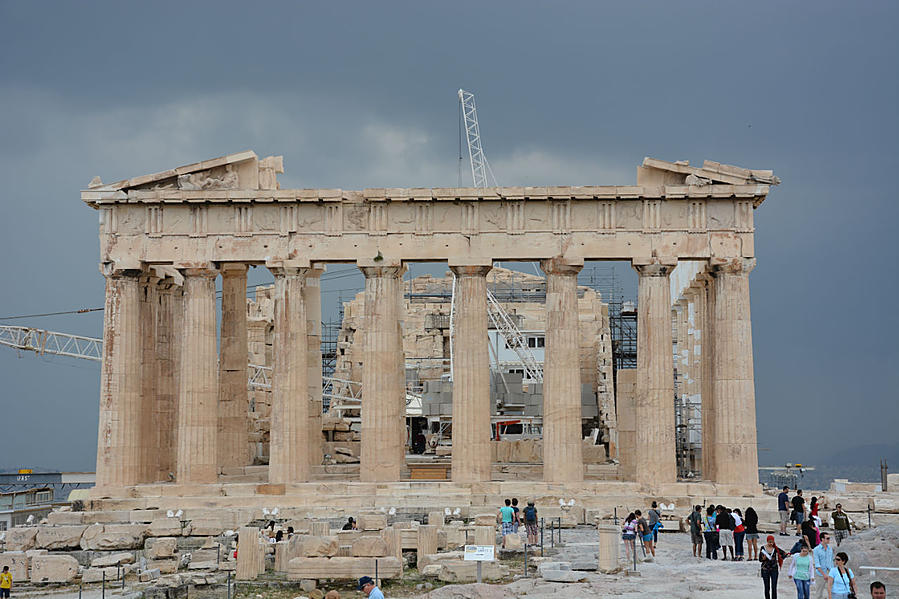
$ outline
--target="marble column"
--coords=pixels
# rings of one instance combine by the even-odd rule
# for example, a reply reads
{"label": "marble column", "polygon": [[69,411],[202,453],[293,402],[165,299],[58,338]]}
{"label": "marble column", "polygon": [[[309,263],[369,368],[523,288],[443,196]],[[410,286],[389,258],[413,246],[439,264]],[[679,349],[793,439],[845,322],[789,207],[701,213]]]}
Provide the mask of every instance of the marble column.
{"label": "marble column", "polygon": [[322,326],[321,309],[321,294],[320,277],[324,272],[324,268],[310,268],[307,273],[303,290],[303,297],[306,310],[307,327],[306,332],[307,344],[307,376],[309,403],[307,434],[308,455],[311,469],[321,465],[324,451],[322,429],[322,366],[321,343]]}
{"label": "marble column", "polygon": [[363,368],[362,385],[363,400],[361,414],[362,421],[360,478],[362,482],[390,482],[399,481],[405,460],[405,372],[402,357],[402,337],[400,325],[402,275],[405,267],[395,264],[379,266],[359,266],[365,275]]}
{"label": "marble column", "polygon": [[702,444],[702,479],[714,481],[715,477],[715,403],[713,379],[714,365],[714,320],[715,298],[714,279],[708,272],[697,275],[697,281],[702,285],[697,297],[697,321],[701,331],[700,390],[701,398]]}
{"label": "marble column", "polygon": [[160,278],[145,272],[140,278],[140,311],[141,359],[141,397],[140,420],[141,424],[140,441],[140,482],[152,482],[156,480],[157,468],[156,441],[156,424],[158,370],[157,365],[156,342],[157,309],[158,303],[157,288]]}
{"label": "marble column", "polygon": [[178,483],[211,483],[217,481],[218,469],[216,445],[217,441],[218,362],[216,336],[216,298],[215,279],[218,272],[211,268],[187,268],[182,271],[184,276],[184,310],[181,342],[178,413],[178,441],[176,471],[176,478]]}
{"label": "marble column", "polygon": [[226,263],[221,266],[222,282],[222,312],[219,369],[218,428],[217,451],[219,469],[238,468],[248,465],[250,460],[247,441],[248,432],[247,395],[248,362],[247,333],[247,265],[240,263]]}
{"label": "marble column", "polygon": [[640,263],[635,260],[633,266],[638,274],[638,296],[636,410],[636,481],[645,486],[676,482],[676,461],[672,330],[669,276],[675,265],[673,259],[664,264],[656,258]]}
{"label": "marble column", "polygon": [[450,266],[457,278],[456,309],[454,322],[453,365],[453,383],[452,482],[482,482],[491,480],[492,459],[491,436],[490,370],[488,328],[486,276],[493,267],[488,265],[474,266]]}
{"label": "marble column", "polygon": [[578,482],[583,481],[584,473],[582,441],[580,360],[579,355],[577,276],[583,265],[566,263],[558,259],[541,261],[541,267],[547,275],[543,418],[543,477],[545,482]]}
{"label": "marble column", "polygon": [[119,487],[137,484],[140,479],[140,412],[141,386],[140,293],[139,270],[108,270],[104,272],[106,279],[103,346],[96,479],[97,488]]}
{"label": "marble column", "polygon": [[749,285],[748,277],[755,264],[755,259],[735,258],[724,261],[713,261],[712,269],[715,291],[714,324],[715,343],[713,384],[716,407],[715,430],[715,481],[719,483],[744,486],[751,488],[758,485],[758,460]]}
{"label": "marble column", "polygon": [[156,467],[155,480],[168,481],[175,471],[175,449],[177,445],[175,432],[177,420],[176,415],[178,392],[177,381],[179,337],[175,329],[177,308],[182,306],[176,298],[181,296],[181,287],[170,278],[162,279],[157,287],[156,340],[157,399],[154,416]]}
{"label": "marble column", "polygon": [[304,299],[304,287],[308,269],[291,267],[270,268],[275,276],[274,326],[273,352],[274,360],[272,387],[273,391],[271,417],[269,483],[275,484],[303,482],[309,480],[310,464],[308,452],[308,441],[309,399],[307,363],[308,353],[306,309]]}

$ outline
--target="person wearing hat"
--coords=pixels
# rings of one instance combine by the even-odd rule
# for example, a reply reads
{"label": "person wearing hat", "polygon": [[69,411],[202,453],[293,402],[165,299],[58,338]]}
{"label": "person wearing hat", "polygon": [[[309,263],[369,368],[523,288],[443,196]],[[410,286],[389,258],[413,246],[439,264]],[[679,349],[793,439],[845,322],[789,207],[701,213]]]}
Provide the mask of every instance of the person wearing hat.
{"label": "person wearing hat", "polygon": [[373,579],[368,576],[364,576],[359,579],[359,589],[370,599],[384,599],[384,594],[374,583]]}

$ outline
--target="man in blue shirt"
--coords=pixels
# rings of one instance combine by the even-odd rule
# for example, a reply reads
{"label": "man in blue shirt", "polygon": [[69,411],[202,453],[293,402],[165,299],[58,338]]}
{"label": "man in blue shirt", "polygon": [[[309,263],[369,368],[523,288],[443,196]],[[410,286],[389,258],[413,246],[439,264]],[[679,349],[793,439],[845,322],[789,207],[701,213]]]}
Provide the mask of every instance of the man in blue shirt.
{"label": "man in blue shirt", "polygon": [[382,592],[374,583],[371,577],[364,576],[359,579],[359,589],[370,599],[385,599]]}
{"label": "man in blue shirt", "polygon": [[778,496],[778,508],[780,519],[780,536],[786,536],[786,528],[789,517],[789,497],[787,493],[789,486],[784,486],[782,491]]}
{"label": "man in blue shirt", "polygon": [[820,535],[821,542],[814,548],[813,552],[814,566],[821,579],[820,583],[816,585],[816,592],[815,594],[817,598],[826,597],[830,582],[828,575],[830,569],[834,567],[834,553],[832,547],[829,546],[830,534],[822,531]]}

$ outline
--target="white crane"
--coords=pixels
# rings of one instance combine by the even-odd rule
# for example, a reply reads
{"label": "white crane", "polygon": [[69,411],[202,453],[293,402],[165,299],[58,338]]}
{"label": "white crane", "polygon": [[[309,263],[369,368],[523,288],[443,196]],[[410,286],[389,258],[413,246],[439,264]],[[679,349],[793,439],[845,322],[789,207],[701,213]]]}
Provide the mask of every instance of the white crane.
{"label": "white crane", "polygon": [[[490,181],[497,187],[497,182],[483,150],[474,94],[459,88],[458,93],[461,117],[465,130],[472,174],[473,186],[477,188],[487,188]],[[507,346],[516,353],[524,369],[524,378],[543,382],[542,368],[528,347],[526,339],[491,291],[487,289],[487,301],[488,316],[493,326],[504,340]],[[450,313],[450,378],[453,378],[453,348],[456,292],[457,282],[454,273],[453,280]]]}

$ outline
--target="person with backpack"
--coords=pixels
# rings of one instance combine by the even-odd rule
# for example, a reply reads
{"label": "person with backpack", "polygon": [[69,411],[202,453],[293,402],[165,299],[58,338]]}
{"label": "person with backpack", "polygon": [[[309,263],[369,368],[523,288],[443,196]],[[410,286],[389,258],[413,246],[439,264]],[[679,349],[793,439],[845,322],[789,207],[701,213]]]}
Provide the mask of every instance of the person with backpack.
{"label": "person with backpack", "polygon": [[537,509],[536,509],[534,500],[529,500],[526,507],[523,509],[524,522],[527,534],[527,543],[530,545],[536,545],[538,533],[537,524]]}
{"label": "person with backpack", "polygon": [[759,535],[758,526],[759,518],[754,508],[750,506],[746,510],[743,522],[745,529],[745,537],[749,552],[748,560],[751,561],[758,559],[758,555],[759,547],[758,543]]}
{"label": "person with backpack", "polygon": [[719,544],[723,551],[722,560],[727,560],[728,547],[730,549],[731,559],[735,560],[734,530],[735,526],[733,518],[728,512],[725,506],[719,505],[717,509],[716,523],[718,530],[719,540]]}
{"label": "person with backpack", "polygon": [[632,512],[626,517],[622,531],[622,539],[624,542],[626,550],[626,560],[629,564],[636,557],[635,542],[636,536],[637,518],[636,513]]}
{"label": "person with backpack", "polygon": [[703,522],[702,509],[700,505],[696,505],[693,512],[688,516],[688,520],[693,548],[693,557],[702,558],[703,532]]}
{"label": "person with backpack", "polygon": [[654,549],[658,542],[658,531],[661,526],[661,515],[656,501],[652,501],[650,509],[647,514],[648,518],[648,523],[653,535],[653,556],[655,553]]}
{"label": "person with backpack", "polygon": [[777,583],[780,569],[782,566],[786,553],[775,545],[774,535],[768,535],[766,544],[761,547],[758,560],[761,562],[761,576],[763,580],[765,599],[777,599]]}
{"label": "person with backpack", "polygon": [[642,516],[642,512],[636,509],[634,513],[637,517],[637,532],[641,539],[644,549],[645,560],[652,560],[655,556],[652,531],[646,519]]}
{"label": "person with backpack", "polygon": [[707,509],[703,524],[703,535],[705,539],[706,547],[706,558],[715,560],[719,559],[717,553],[719,545],[719,537],[716,522],[717,515],[714,505],[710,505]]}

